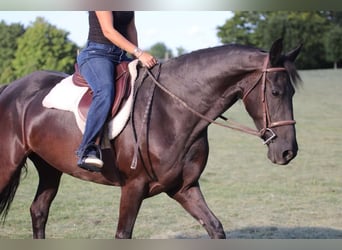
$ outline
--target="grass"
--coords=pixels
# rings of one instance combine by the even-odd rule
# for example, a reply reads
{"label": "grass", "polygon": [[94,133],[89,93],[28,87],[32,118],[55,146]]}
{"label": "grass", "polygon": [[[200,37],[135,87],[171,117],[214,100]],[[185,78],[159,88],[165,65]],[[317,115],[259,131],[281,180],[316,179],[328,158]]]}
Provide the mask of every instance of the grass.
{"label": "grass", "polygon": [[[267,159],[266,149],[256,137],[214,126],[210,127],[209,136],[211,153],[207,167],[202,176],[201,181],[202,190],[210,207],[221,221],[229,238],[342,238],[342,212],[341,208],[342,192],[342,100],[340,96],[342,92],[342,70],[317,70],[300,72],[304,83],[297,91],[294,100],[294,104],[299,152],[297,158],[287,166],[275,166]],[[47,238],[92,238],[105,239],[114,237],[118,215],[120,189],[116,187],[109,187],[81,181],[65,175],[63,177],[59,193],[51,208],[47,229]],[[135,238],[207,238],[205,230],[176,203],[163,194],[145,200],[138,217],[133,236]],[[0,227],[0,238],[31,238],[31,229],[29,207],[34,195],[37,184],[37,174],[33,168],[29,167],[28,174],[19,187],[5,224]],[[243,105],[239,102],[225,114],[232,119],[247,124],[252,124],[244,110]]]}

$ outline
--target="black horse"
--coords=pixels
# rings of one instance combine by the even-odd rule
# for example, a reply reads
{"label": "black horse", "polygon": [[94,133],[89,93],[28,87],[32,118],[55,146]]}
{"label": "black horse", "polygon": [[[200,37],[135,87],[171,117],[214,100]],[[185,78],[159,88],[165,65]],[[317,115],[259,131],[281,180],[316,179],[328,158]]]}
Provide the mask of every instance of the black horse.
{"label": "black horse", "polygon": [[[117,138],[111,141],[111,147],[102,151],[105,165],[101,173],[90,172],[79,168],[76,163],[75,151],[79,145],[82,135],[71,112],[42,107],[42,100],[52,88],[67,75],[60,73],[39,71],[15,81],[0,90],[0,209],[4,220],[19,184],[21,172],[28,158],[32,160],[39,173],[39,187],[30,209],[34,238],[44,238],[49,209],[58,189],[61,176],[64,172],[80,179],[107,185],[121,186],[120,212],[116,235],[117,238],[131,238],[133,229],[142,201],[146,198],[164,192],[183,206],[207,231],[211,238],[225,238],[225,233],[220,222],[209,209],[201,192],[198,180],[206,165],[208,157],[208,126],[239,99],[243,99],[247,111],[254,121],[257,131],[242,129],[260,136],[268,147],[268,157],[274,163],[287,165],[296,155],[298,150],[293,115],[292,99],[295,91],[294,86],[299,77],[295,68],[294,63],[301,46],[284,55],[282,53],[282,40],[276,40],[268,53],[256,48],[238,45],[229,45],[200,50],[160,64],[158,81],[143,73],[146,69],[141,67],[137,81],[142,82],[135,99],[134,111],[125,128]],[[133,159],[137,159],[136,168],[130,167]],[[158,75],[157,69],[153,69],[151,74]]]}

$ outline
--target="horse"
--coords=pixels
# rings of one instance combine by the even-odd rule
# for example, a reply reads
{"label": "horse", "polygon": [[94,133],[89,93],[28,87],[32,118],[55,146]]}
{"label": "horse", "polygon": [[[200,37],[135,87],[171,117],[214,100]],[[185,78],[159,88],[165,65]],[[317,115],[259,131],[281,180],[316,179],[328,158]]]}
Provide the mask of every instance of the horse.
{"label": "horse", "polygon": [[[26,160],[30,159],[38,172],[39,182],[35,196],[30,208],[33,238],[45,238],[45,231],[50,207],[57,193],[61,177],[64,173],[80,179],[100,184],[121,187],[119,214],[115,238],[132,238],[134,225],[143,200],[149,197],[164,193],[176,201],[203,226],[211,238],[226,238],[223,226],[207,205],[199,184],[199,179],[206,166],[209,151],[208,138],[208,126],[213,123],[217,123],[218,118],[241,98],[247,112],[254,122],[256,128],[250,129],[237,125],[236,129],[259,136],[267,147],[269,160],[276,164],[286,165],[296,157],[298,149],[292,101],[296,86],[300,79],[294,63],[301,49],[301,44],[287,53],[283,53],[283,43],[281,38],[272,43],[269,53],[257,47],[235,44],[224,45],[198,50],[167,61],[150,70],[140,66],[136,81],[140,81],[140,86],[136,90],[133,109],[126,125],[120,134],[115,138],[110,140],[110,146],[102,149],[104,166],[101,172],[91,172],[78,167],[75,152],[81,140],[82,134],[77,126],[72,112],[46,108],[42,104],[42,100],[53,87],[68,75],[63,73],[50,71],[36,71],[2,87],[0,91],[0,211],[4,222],[19,185],[22,170],[27,168]],[[132,162],[135,158],[136,165],[132,168]]]}

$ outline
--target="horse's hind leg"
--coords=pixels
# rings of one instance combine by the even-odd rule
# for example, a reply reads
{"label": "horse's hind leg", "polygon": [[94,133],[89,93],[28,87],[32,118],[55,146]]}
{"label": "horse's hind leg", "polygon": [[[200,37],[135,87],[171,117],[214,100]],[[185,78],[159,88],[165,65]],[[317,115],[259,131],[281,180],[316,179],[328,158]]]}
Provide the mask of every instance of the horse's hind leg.
{"label": "horse's hind leg", "polygon": [[60,180],[62,173],[56,169],[51,166],[43,160],[36,155],[32,155],[30,158],[34,164],[37,169],[39,176],[39,183],[37,191],[34,200],[31,205],[30,209],[32,224],[33,234],[33,238],[37,239],[41,239],[45,238],[45,229],[49,213],[50,206],[56,195],[59,187]]}
{"label": "horse's hind leg", "polygon": [[190,213],[206,230],[211,238],[222,239],[226,238],[221,222],[217,218],[209,208],[205,201],[201,191],[198,183],[186,189],[183,189],[174,194],[169,194],[170,198],[171,197],[180,203],[186,211]]}

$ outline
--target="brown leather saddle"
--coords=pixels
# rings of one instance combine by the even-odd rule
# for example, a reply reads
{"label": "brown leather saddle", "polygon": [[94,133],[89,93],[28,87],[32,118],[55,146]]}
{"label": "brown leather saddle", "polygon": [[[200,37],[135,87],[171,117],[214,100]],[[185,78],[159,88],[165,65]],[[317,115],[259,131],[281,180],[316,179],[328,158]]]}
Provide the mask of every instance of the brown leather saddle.
{"label": "brown leather saddle", "polygon": [[[128,67],[129,62],[122,62],[116,66],[116,74],[115,85],[115,96],[114,101],[112,106],[111,117],[109,118],[113,118],[124,105],[127,100],[129,96],[131,91],[131,87],[130,80],[131,78]],[[73,83],[78,86],[84,87],[88,87],[88,89],[81,99],[78,105],[78,110],[80,115],[82,119],[86,119],[89,108],[92,101],[92,91],[86,81],[81,75],[78,68],[78,64],[75,64],[75,72],[72,77]]]}

